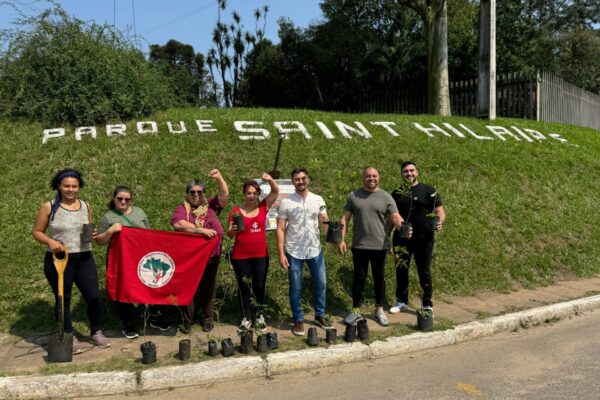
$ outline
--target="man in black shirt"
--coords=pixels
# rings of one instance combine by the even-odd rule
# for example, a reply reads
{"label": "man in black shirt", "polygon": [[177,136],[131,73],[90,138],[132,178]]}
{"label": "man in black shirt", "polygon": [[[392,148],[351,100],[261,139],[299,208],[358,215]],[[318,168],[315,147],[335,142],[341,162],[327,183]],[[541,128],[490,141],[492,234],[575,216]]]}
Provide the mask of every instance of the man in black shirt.
{"label": "man in black shirt", "polygon": [[415,163],[411,161],[406,161],[401,164],[401,174],[405,184],[391,192],[400,214],[404,220],[412,225],[412,236],[404,239],[398,230],[394,230],[393,241],[393,246],[396,257],[396,301],[389,311],[393,314],[401,311],[407,307],[408,301],[409,276],[408,271],[410,261],[413,256],[417,267],[420,284],[423,291],[422,307],[433,311],[432,294],[433,290],[430,266],[432,257],[434,241],[434,232],[441,230],[445,221],[445,213],[441,198],[434,187],[418,182],[419,172]]}

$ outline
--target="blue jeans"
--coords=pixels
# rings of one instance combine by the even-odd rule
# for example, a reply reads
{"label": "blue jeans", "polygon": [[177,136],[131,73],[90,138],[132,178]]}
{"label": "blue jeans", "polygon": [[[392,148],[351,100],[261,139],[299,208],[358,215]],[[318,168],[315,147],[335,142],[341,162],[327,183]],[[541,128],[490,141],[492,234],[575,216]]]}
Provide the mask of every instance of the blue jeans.
{"label": "blue jeans", "polygon": [[294,322],[303,321],[304,315],[301,307],[302,275],[304,263],[308,265],[311,275],[313,287],[313,291],[315,312],[315,316],[322,316],[325,314],[326,300],[326,271],[323,250],[319,255],[310,259],[298,259],[286,253],[289,265],[288,271],[289,281],[289,288],[290,304]]}

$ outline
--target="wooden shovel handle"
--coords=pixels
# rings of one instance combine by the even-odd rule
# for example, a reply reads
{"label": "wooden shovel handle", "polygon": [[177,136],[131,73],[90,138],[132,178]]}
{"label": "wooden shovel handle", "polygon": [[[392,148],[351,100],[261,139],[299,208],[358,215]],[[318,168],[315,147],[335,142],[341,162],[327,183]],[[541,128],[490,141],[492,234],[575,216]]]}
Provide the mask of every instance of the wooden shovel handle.
{"label": "wooden shovel handle", "polygon": [[64,257],[59,259],[56,254],[57,253],[53,253],[53,262],[56,270],[58,274],[58,295],[62,297],[64,294],[64,273],[68,260],[68,251],[65,246]]}

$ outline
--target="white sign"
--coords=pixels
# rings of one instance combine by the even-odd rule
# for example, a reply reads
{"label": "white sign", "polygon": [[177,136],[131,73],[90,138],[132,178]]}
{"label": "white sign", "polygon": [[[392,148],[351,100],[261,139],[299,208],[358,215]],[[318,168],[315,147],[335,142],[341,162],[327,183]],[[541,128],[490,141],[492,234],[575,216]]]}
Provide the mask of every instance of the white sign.
{"label": "white sign", "polygon": [[[359,139],[368,140],[375,139],[381,135],[400,137],[415,134],[424,134],[429,137],[442,137],[463,140],[471,139],[487,141],[512,141],[529,143],[545,141],[549,139],[563,143],[567,143],[567,139],[556,133],[545,134],[533,129],[515,126],[508,127],[493,125],[486,126],[483,132],[478,132],[462,123],[431,123],[427,124],[413,123],[410,129],[401,130],[394,121],[371,121],[364,123],[357,121],[350,123],[339,121],[333,121],[333,126],[320,121],[315,121],[309,125],[299,121],[274,121],[271,127],[260,121],[233,121],[233,127],[240,140],[264,140],[274,136],[282,135],[287,139],[292,135],[298,135],[307,140],[312,140],[316,134],[330,140],[338,139],[349,140]],[[212,120],[195,120],[193,124],[187,124],[183,121],[174,122],[168,121],[160,124],[155,121],[142,121],[131,123],[135,126],[134,132],[141,136],[148,135],[157,135],[167,133],[171,135],[200,134],[219,134],[218,130],[214,128]],[[96,139],[101,130],[93,126],[76,127],[73,134],[76,141],[81,141],[85,138]],[[42,144],[63,138],[67,135],[65,128],[52,128],[42,130]],[[107,137],[116,137],[128,135],[128,128],[126,124],[112,124],[105,126],[104,132]],[[187,128],[194,125],[194,129]]]}

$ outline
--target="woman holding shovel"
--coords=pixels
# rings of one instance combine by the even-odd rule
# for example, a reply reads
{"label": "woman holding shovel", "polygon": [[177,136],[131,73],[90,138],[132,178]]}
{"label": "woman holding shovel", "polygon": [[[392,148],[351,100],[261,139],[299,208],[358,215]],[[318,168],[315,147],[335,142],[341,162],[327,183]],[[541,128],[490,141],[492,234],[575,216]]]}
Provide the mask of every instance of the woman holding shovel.
{"label": "woman holding shovel", "polygon": [[[110,343],[103,334],[101,328],[101,310],[97,269],[91,251],[92,234],[86,235],[84,231],[91,233],[89,224],[92,220],[92,211],[88,203],[78,198],[79,192],[84,186],[84,180],[78,171],[69,168],[58,171],[53,177],[50,183],[52,189],[57,191],[55,199],[44,203],[38,211],[32,234],[35,239],[48,247],[44,260],[44,273],[53,290],[56,302],[55,311],[57,318],[61,313],[61,305],[59,299],[59,275],[53,263],[53,255],[63,254],[69,258],[63,274],[64,292],[62,303],[64,310],[64,333],[73,333],[70,309],[71,296],[73,283],[77,286],[86,302],[90,326],[91,335],[90,342],[101,348],[109,347]],[[75,355],[81,352],[80,343],[74,334],[72,338],[73,344],[72,351]],[[48,229],[50,236],[46,233]]]}
{"label": "woman holding shovel", "polygon": [[[268,211],[278,197],[279,187],[271,175],[264,173],[261,179],[270,185],[270,192],[261,202],[259,198],[261,191],[259,184],[253,180],[246,181],[243,186],[244,203],[238,206],[234,206],[230,215],[227,233],[230,238],[235,237],[231,260],[238,282],[239,294],[243,317],[239,328],[240,332],[251,329],[253,320],[256,329],[262,332],[266,331],[267,326],[262,311],[265,301],[265,288],[269,262],[268,258],[266,234],[265,230]],[[250,302],[253,296],[254,303]]]}

